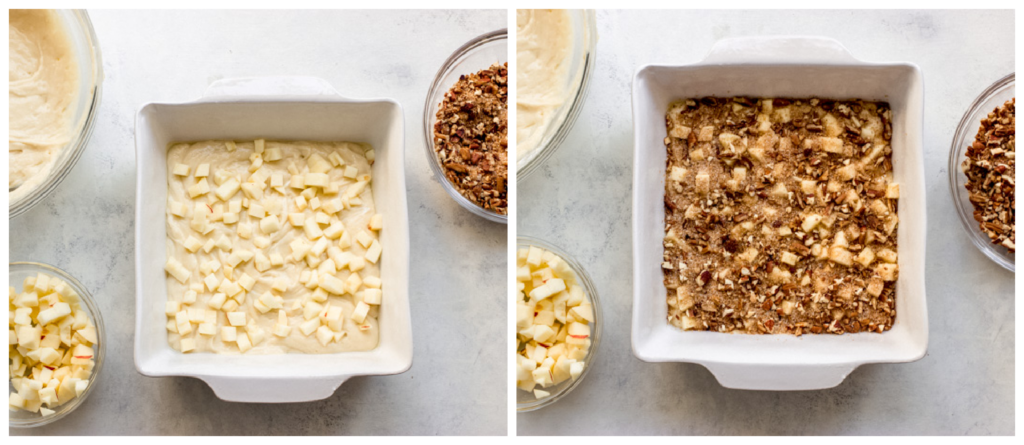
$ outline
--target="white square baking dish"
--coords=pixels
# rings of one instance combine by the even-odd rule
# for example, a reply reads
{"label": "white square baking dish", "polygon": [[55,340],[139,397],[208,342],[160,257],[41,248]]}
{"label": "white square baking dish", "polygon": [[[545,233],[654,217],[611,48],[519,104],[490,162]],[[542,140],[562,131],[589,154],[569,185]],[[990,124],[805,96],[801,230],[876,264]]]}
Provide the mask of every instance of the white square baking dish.
{"label": "white square baking dish", "polygon": [[[220,80],[210,85],[202,99],[178,104],[145,104],[136,115],[137,180],[136,213],[136,295],[135,361],[138,371],[145,376],[185,376],[203,379],[222,400],[245,402],[298,402],[328,398],[347,379],[354,376],[399,374],[409,369],[414,357],[408,288],[409,264],[408,220],[405,183],[403,114],[399,103],[389,99],[350,99],[342,97],[324,80],[308,77],[272,77]],[[367,142],[375,149],[376,161],[372,166],[374,203],[388,225],[379,235],[384,251],[381,261],[381,277],[387,292],[386,301],[380,308],[380,339],[377,347],[371,351],[328,354],[255,355],[183,354],[168,346],[164,305],[168,298],[165,279],[167,178],[166,151],[170,142],[229,138]]]}
{"label": "white square baking dish", "polygon": [[[856,60],[842,45],[832,39],[809,37],[752,37],[721,40],[700,63],[680,66],[646,65],[636,70],[632,91],[635,145],[633,195],[634,289],[632,339],[633,353],[641,360],[652,362],[690,362],[705,365],[725,388],[768,390],[808,390],[835,387],[856,367],[866,363],[909,362],[922,358],[927,348],[928,330],[924,279],[926,223],[922,141],[923,123],[923,79],[919,68],[910,63],[869,63]],[[893,328],[881,334],[867,333],[836,335],[752,335],[680,330],[667,323],[666,291],[661,268],[664,230],[665,114],[671,101],[709,96],[727,97],[744,95],[758,97],[813,97],[889,101],[893,114],[893,154],[894,178],[900,185],[898,241],[900,275],[896,285],[897,315]]]}

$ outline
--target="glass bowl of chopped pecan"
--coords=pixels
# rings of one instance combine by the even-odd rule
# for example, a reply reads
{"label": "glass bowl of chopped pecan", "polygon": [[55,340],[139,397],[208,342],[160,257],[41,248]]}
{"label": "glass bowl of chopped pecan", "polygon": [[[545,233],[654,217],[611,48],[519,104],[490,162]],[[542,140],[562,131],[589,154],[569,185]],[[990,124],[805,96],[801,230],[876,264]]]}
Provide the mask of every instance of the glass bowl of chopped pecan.
{"label": "glass bowl of chopped pecan", "polygon": [[1011,73],[997,81],[983,91],[968,109],[959,124],[953,139],[949,160],[950,190],[954,204],[970,240],[986,256],[1001,266],[1015,272],[1015,117],[1015,74]]}
{"label": "glass bowl of chopped pecan", "polygon": [[424,108],[424,137],[429,163],[438,181],[453,200],[476,215],[492,221],[507,224],[507,175],[508,169],[507,132],[508,60],[507,29],[500,29],[474,38],[454,51],[442,65],[430,87]]}
{"label": "glass bowl of chopped pecan", "polygon": [[[103,367],[105,351],[105,327],[97,303],[84,285],[66,272],[51,265],[32,262],[12,262],[9,266],[9,280],[13,317],[10,322],[10,331],[14,332],[9,371],[10,410],[9,415],[10,426],[14,428],[28,428],[46,425],[65,417],[82,405],[96,386],[96,380]],[[63,313],[53,307],[66,304],[71,313]],[[40,333],[40,341],[33,341],[24,334]],[[48,314],[42,310],[44,305],[49,306],[49,311],[58,311]],[[47,333],[51,330],[60,337],[59,341]]]}

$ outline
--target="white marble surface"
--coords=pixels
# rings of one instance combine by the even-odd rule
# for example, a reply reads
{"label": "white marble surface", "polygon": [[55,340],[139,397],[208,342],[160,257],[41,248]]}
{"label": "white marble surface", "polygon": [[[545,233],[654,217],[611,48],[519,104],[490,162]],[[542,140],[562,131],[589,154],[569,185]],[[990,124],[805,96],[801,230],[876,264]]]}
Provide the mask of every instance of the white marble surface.
{"label": "white marble surface", "polygon": [[[330,11],[91,11],[102,50],[106,77],[100,114],[91,142],[74,171],[45,202],[10,223],[10,261],[33,260],[55,264],[81,280],[96,295],[108,328],[107,360],[97,388],[85,405],[58,423],[32,430],[11,430],[11,434],[507,434],[506,355],[500,347],[506,337],[506,227],[477,218],[454,203],[431,176],[422,136],[422,105],[435,72],[452,51],[474,36],[507,26],[507,11],[396,11],[374,12]],[[220,401],[202,381],[186,378],[145,378],[136,372],[133,360],[133,331],[135,308],[133,218],[135,194],[134,115],[143,102],[185,101],[197,98],[210,82],[221,78],[266,75],[311,75],[326,79],[343,94],[353,97],[392,97],[402,104],[405,114],[408,200],[410,209],[411,265],[410,291],[416,352],[412,369],[398,376],[354,378],[343,385],[332,398],[319,402],[284,405],[234,404]]]}
{"label": "white marble surface", "polygon": [[[964,237],[949,195],[946,167],[952,135],[967,106],[989,84],[1014,70],[1014,12],[831,11],[827,12],[774,11],[599,11],[597,65],[586,106],[568,139],[545,165],[518,186],[519,233],[550,239],[580,260],[595,280],[604,306],[605,323],[600,354],[586,381],[563,401],[542,411],[518,415],[518,434],[796,434],[1014,434],[1014,276],[988,260]],[[914,364],[862,366],[837,388],[811,392],[754,392],[723,389],[709,372],[696,364],[647,364],[633,357],[630,345],[631,292],[631,209],[632,139],[630,89],[634,68],[645,63],[692,63],[700,60],[717,39],[734,36],[782,34],[823,35],[838,39],[858,58],[874,61],[911,61],[924,70],[926,115],[924,140],[929,231],[926,272],[930,329],[929,354]]]}

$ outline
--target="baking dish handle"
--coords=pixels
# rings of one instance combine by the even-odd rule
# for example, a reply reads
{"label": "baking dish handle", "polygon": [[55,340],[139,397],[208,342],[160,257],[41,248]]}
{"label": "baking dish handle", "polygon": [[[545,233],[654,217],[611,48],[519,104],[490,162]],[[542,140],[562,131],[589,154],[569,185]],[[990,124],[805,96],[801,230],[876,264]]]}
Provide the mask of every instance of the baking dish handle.
{"label": "baking dish handle", "polygon": [[787,391],[828,389],[839,385],[858,365],[849,363],[839,364],[806,366],[794,365],[769,365],[706,363],[705,367],[711,372],[722,386],[733,389],[754,390],[770,390]]}
{"label": "baking dish handle", "polygon": [[756,37],[738,37],[719,40],[707,54],[702,64],[723,65],[746,64],[850,64],[859,62],[843,45],[834,39],[823,37],[793,36],[758,36]]}
{"label": "baking dish handle", "polygon": [[315,401],[325,399],[333,395],[339,386],[348,380],[348,376],[344,377],[293,379],[283,380],[271,378],[246,378],[242,379],[211,376],[198,377],[209,385],[217,397],[227,402],[261,403],[294,403]]}
{"label": "baking dish handle", "polygon": [[199,102],[216,102],[222,99],[230,98],[231,101],[244,101],[248,96],[254,100],[265,101],[276,97],[284,99],[299,97],[331,96],[336,98],[342,96],[325,80],[317,77],[307,76],[270,76],[266,77],[231,78],[217,80],[209,85]]}

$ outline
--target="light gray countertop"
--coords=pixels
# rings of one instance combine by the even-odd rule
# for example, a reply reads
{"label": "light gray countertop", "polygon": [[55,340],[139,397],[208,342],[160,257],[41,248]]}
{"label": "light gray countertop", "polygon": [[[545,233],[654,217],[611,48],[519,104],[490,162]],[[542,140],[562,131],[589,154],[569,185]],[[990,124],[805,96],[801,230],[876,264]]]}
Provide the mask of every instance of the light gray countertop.
{"label": "light gray countertop", "polygon": [[[593,277],[603,303],[605,320],[601,350],[586,381],[553,407],[517,416],[518,434],[728,434],[1014,434],[1014,275],[985,258],[966,238],[949,196],[946,166],[951,141],[958,122],[974,98],[991,83],[1014,70],[1014,20],[1013,11],[815,11],[598,11],[597,66],[584,110],[564,145],[518,188],[518,232],[554,242],[579,260]],[[916,363],[862,366],[835,389],[806,392],[760,392],[723,389],[706,369],[694,364],[641,362],[633,356],[630,344],[632,297],[631,183],[633,147],[630,86],[635,68],[646,63],[697,63],[718,39],[737,35],[820,35],[836,38],[861,60],[914,62],[923,70],[925,85],[925,165],[929,227],[926,272],[930,333],[928,354]]]}
{"label": "light gray countertop", "polygon": [[[88,401],[68,417],[46,427],[29,430],[10,430],[11,434],[405,434],[507,434],[507,354],[499,347],[506,339],[507,228],[472,215],[450,199],[431,174],[422,136],[422,106],[433,77],[449,54],[474,36],[507,26],[507,11],[478,11],[90,11],[104,58],[104,93],[93,137],[81,160],[59,188],[41,204],[10,223],[10,261],[31,260],[54,264],[81,280],[96,297],[108,328],[105,369]],[[396,376],[353,378],[325,401],[285,405],[241,404],[221,402],[202,381],[186,378],[145,378],[136,372],[133,359],[133,332],[135,313],[134,244],[135,157],[134,114],[146,102],[181,102],[199,98],[209,83],[220,78],[270,75],[306,75],[322,77],[347,97],[393,97],[404,107],[411,248],[410,293],[416,354],[410,371]]]}

